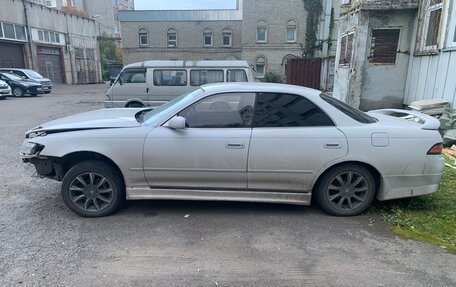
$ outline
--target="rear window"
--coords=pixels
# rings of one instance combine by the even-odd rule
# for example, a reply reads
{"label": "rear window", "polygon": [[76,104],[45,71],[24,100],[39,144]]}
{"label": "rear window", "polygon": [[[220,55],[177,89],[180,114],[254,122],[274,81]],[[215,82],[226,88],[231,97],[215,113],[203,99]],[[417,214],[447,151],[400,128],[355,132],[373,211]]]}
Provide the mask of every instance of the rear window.
{"label": "rear window", "polygon": [[361,123],[369,124],[370,123],[374,123],[378,120],[361,111],[349,105],[330,96],[325,94],[321,94],[320,97],[325,101],[333,106],[348,116],[357,121]]}

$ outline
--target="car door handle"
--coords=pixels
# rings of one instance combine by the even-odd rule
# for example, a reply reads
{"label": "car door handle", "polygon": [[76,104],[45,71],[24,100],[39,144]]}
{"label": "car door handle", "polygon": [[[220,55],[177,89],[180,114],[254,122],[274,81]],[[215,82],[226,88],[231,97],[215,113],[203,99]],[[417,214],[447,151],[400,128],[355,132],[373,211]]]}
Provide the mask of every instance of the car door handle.
{"label": "car door handle", "polygon": [[244,148],[244,144],[242,143],[228,143],[224,146],[226,146],[226,148],[233,149],[242,149]]}
{"label": "car door handle", "polygon": [[338,143],[326,143],[324,146],[324,148],[331,149],[340,149],[341,147],[342,146]]}

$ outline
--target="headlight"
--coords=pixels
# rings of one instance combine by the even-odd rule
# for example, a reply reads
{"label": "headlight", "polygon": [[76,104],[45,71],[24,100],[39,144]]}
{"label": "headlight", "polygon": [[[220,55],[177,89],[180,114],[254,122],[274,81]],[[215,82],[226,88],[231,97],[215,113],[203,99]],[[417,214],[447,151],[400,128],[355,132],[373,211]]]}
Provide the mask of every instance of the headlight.
{"label": "headlight", "polygon": [[21,155],[25,155],[25,156],[38,154],[40,152],[44,149],[44,146],[36,143],[25,141],[24,141],[21,147],[21,152],[20,150]]}

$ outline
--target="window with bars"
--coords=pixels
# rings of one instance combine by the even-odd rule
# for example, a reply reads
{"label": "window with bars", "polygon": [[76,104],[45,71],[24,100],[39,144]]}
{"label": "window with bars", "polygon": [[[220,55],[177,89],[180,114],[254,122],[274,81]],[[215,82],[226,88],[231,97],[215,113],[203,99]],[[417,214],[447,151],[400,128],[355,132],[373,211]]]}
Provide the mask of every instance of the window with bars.
{"label": "window with bars", "polygon": [[381,64],[395,64],[396,60],[398,46],[400,33],[400,29],[378,29],[372,31],[372,38],[370,55],[369,60],[370,63]]}

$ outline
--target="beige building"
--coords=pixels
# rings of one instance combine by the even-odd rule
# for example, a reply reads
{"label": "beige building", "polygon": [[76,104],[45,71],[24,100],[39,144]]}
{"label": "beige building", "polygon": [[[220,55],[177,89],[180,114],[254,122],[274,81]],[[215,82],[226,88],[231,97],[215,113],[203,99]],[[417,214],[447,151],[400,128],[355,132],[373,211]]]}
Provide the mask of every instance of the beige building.
{"label": "beige building", "polygon": [[[238,59],[247,60],[255,71],[257,79],[263,78],[269,71],[281,76],[285,81],[285,69],[289,59],[305,56],[334,57],[335,53],[337,34],[337,29],[329,29],[336,24],[332,16],[332,9],[339,7],[341,3],[337,0],[322,1],[322,11],[318,16],[319,22],[316,34],[317,45],[321,44],[314,55],[305,55],[306,33],[306,23],[309,12],[307,11],[303,0],[286,0],[282,1],[260,0],[237,0],[237,9],[217,10],[181,10],[119,11],[119,18],[121,25],[124,64],[148,60],[223,60]],[[332,46],[326,44],[334,42]]]}

